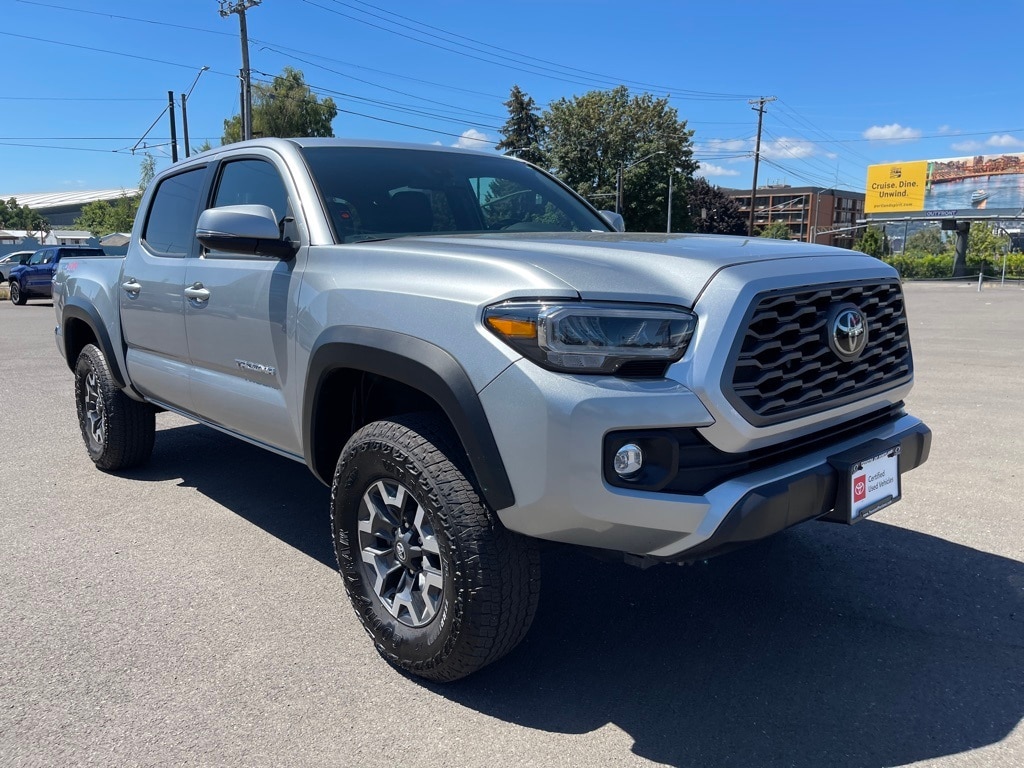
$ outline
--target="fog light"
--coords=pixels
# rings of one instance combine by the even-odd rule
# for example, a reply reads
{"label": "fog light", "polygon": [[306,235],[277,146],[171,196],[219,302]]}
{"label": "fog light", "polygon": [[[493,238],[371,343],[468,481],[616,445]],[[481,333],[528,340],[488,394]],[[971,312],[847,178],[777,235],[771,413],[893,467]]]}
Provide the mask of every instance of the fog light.
{"label": "fog light", "polygon": [[618,475],[623,478],[629,478],[635,476],[641,469],[643,465],[643,453],[638,445],[631,443],[627,443],[619,448],[615,454],[613,462],[613,468]]}

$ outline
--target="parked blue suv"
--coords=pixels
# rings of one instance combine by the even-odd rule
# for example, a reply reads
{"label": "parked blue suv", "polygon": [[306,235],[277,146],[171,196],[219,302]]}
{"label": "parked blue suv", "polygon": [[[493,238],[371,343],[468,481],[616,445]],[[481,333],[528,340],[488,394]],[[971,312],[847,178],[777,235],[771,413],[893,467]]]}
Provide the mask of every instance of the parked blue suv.
{"label": "parked blue suv", "polygon": [[50,298],[52,294],[52,278],[61,259],[106,255],[102,248],[78,246],[49,246],[37,250],[26,263],[13,267],[9,276],[10,300],[16,305],[22,305],[30,298]]}

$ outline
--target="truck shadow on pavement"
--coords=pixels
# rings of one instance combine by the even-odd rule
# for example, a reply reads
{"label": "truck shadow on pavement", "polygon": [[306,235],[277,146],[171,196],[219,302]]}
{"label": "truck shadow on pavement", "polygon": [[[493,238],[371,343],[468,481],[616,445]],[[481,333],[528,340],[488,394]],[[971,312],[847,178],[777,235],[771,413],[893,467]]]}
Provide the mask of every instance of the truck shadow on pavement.
{"label": "truck shadow on pavement", "polygon": [[[635,755],[674,766],[891,766],[955,754],[1000,742],[1024,718],[1024,564],[898,527],[898,506],[852,528],[810,523],[733,554],[687,568],[660,566],[647,571],[594,559],[572,548],[552,547],[543,554],[543,590],[537,617],[524,643],[505,659],[461,682],[427,688],[465,707],[522,727],[558,733],[585,734],[611,724],[630,735]],[[152,468],[131,475],[140,479],[175,477],[323,565],[335,568],[329,533],[329,492],[302,466],[197,425],[160,431]]]}
{"label": "truck shadow on pavement", "polygon": [[[545,557],[541,608],[528,639],[510,658],[459,684],[437,689],[440,694],[494,717],[545,731],[583,734],[611,722],[634,738],[634,753],[661,763],[680,766],[894,766],[998,743],[1018,725],[1024,711],[1024,564],[879,522],[866,521],[850,529],[813,522],[738,553],[685,569],[665,566],[642,572],[623,565],[596,562],[574,551]],[[899,521],[895,507],[885,518]]]}
{"label": "truck shadow on pavement", "polygon": [[331,540],[329,511],[330,489],[319,482],[304,464],[290,460],[198,424],[161,429],[159,416],[157,437],[152,460],[144,469],[127,472],[124,476],[144,480],[181,479],[181,485],[193,488],[246,520],[326,566],[336,569],[336,561]]}

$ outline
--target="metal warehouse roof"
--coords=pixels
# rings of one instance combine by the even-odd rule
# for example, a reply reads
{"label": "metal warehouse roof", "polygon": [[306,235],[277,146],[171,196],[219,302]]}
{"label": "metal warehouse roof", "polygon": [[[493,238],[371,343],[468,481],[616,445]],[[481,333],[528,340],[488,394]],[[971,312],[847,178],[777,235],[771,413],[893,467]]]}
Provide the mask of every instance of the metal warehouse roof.
{"label": "metal warehouse roof", "polygon": [[110,201],[118,199],[123,195],[132,196],[138,194],[137,190],[114,189],[104,190],[51,192],[47,193],[9,194],[0,194],[0,200],[6,201],[13,197],[19,205],[25,205],[44,214],[46,210],[57,208],[80,205],[102,200]]}

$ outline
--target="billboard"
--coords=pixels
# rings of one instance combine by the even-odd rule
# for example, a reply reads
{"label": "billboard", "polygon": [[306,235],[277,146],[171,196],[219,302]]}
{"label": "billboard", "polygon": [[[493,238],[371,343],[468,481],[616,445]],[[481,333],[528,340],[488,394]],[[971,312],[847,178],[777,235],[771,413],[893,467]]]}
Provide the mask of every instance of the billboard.
{"label": "billboard", "polygon": [[987,155],[875,165],[868,166],[865,205],[865,213],[876,218],[974,218],[1019,217],[1024,209],[1024,153]]}

